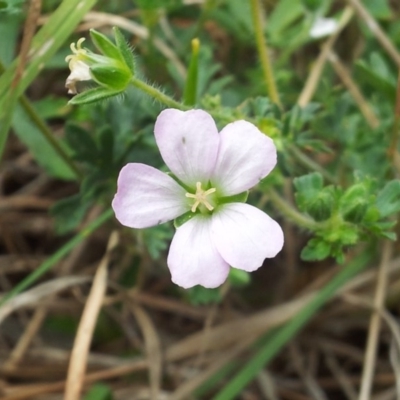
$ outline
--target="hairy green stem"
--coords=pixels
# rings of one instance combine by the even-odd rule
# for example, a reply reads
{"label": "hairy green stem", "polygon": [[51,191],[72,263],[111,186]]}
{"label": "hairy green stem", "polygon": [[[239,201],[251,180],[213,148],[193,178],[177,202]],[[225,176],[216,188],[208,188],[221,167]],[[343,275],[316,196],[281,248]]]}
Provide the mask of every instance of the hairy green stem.
{"label": "hairy green stem", "polygon": [[183,111],[191,109],[190,108],[174,100],[173,99],[154,87],[146,83],[139,79],[132,77],[131,82],[132,85],[148,94],[150,96],[161,103],[162,103],[169,107],[178,109]]}
{"label": "hairy green stem", "polygon": [[262,18],[262,12],[259,0],[250,0],[253,24],[254,28],[257,48],[260,59],[265,81],[267,86],[268,93],[271,100],[279,106],[281,107],[281,104],[275,81],[271,64],[270,59],[268,53],[268,48],[266,40],[264,34],[263,30],[261,16]]}
{"label": "hairy green stem", "polygon": [[269,189],[267,193],[269,198],[276,208],[278,212],[293,222],[297,225],[304,228],[314,231],[321,228],[322,224],[314,221],[314,220],[305,216],[297,211],[277,193],[274,189]]}

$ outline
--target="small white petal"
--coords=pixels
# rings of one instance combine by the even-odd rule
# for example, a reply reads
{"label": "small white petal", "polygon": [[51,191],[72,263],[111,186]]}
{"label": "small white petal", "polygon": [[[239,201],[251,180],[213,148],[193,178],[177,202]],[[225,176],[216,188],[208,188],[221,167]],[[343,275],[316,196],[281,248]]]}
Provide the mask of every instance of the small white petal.
{"label": "small white petal", "polygon": [[222,257],[230,266],[250,272],[259,268],[262,264],[265,258],[272,258],[282,249],[284,240],[282,230],[278,223],[272,219],[265,213],[258,209],[250,205],[241,203],[229,203],[219,208],[212,216],[212,239]]}
{"label": "small white petal", "polygon": [[269,174],[276,164],[277,160],[277,151],[272,139],[265,135],[254,125],[246,121],[242,120],[228,124],[220,133],[220,147],[215,167],[212,178],[212,183],[219,188],[224,196],[228,196],[240,193],[245,191],[256,185],[259,181]]}
{"label": "small white petal", "polygon": [[119,174],[118,183],[118,189],[112,203],[117,219],[124,225],[133,228],[146,228],[160,224],[176,218],[189,210],[190,206],[185,195],[186,191],[179,185],[168,175],[148,165],[136,163],[131,163],[123,167]]}
{"label": "small white petal", "polygon": [[332,18],[317,18],[313,25],[312,26],[309,33],[310,37],[318,39],[326,36],[330,35],[336,31],[338,27],[338,24],[336,20]]}
{"label": "small white petal", "polygon": [[82,61],[75,61],[70,63],[71,71],[70,75],[67,77],[65,86],[69,89],[67,93],[73,94],[77,94],[76,87],[76,82],[82,81],[91,80],[92,78],[90,74],[90,70],[88,65]]}
{"label": "small white petal", "polygon": [[227,278],[229,271],[229,267],[218,252],[215,245],[211,239],[210,234],[211,218],[196,216],[178,228],[172,241],[167,261],[172,277],[172,281],[178,285],[185,288],[189,288],[197,285],[201,285],[207,288],[214,288],[220,286]]}
{"label": "small white petal", "polygon": [[197,181],[203,182],[207,182],[211,174],[214,167],[219,145],[219,137],[217,128],[214,121],[210,115],[202,110],[192,110],[184,112],[174,109],[166,109],[160,113],[156,121],[154,130],[156,141],[163,159],[173,174],[183,182],[190,186],[194,186]]}

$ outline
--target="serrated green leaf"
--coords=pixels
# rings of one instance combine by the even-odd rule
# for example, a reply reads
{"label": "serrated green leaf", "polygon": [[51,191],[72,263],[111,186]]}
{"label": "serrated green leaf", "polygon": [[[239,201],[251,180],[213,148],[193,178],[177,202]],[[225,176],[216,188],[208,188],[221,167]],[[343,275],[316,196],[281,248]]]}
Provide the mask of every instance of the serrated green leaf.
{"label": "serrated green leaf", "polygon": [[117,60],[121,60],[122,59],[119,50],[115,44],[111,42],[111,40],[101,33],[91,28],[90,33],[93,42],[99,51],[104,55]]}
{"label": "serrated green leaf", "polygon": [[124,37],[121,32],[117,27],[113,28],[116,44],[117,45],[121,55],[132,74],[133,76],[135,73],[135,61],[133,53]]}
{"label": "serrated green leaf", "polygon": [[108,98],[116,96],[122,93],[122,90],[117,91],[102,87],[97,87],[99,88],[90,89],[76,95],[69,101],[69,104],[78,105],[88,104],[107,99]]}

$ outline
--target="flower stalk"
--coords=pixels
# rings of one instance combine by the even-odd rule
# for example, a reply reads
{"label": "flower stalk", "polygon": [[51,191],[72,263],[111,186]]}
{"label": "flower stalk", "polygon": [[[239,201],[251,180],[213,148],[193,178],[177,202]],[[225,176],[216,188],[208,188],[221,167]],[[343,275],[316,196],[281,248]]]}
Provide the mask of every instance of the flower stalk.
{"label": "flower stalk", "polygon": [[262,11],[259,0],[250,0],[253,23],[257,48],[260,59],[263,72],[268,92],[269,98],[281,108],[281,104],[274,77],[271,63],[270,58],[268,54],[268,47],[267,42],[264,35],[262,24]]}

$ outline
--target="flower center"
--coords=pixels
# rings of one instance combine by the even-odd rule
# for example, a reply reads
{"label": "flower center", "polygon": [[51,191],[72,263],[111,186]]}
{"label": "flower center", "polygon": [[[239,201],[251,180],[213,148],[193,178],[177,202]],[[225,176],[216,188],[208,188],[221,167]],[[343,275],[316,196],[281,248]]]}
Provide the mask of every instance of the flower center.
{"label": "flower center", "polygon": [[186,197],[194,199],[195,201],[191,209],[192,212],[196,212],[197,208],[201,205],[204,205],[211,212],[214,208],[207,199],[207,196],[215,192],[216,190],[215,188],[211,188],[205,191],[201,188],[201,182],[197,182],[196,185],[196,193],[194,194],[190,193],[186,193]]}

